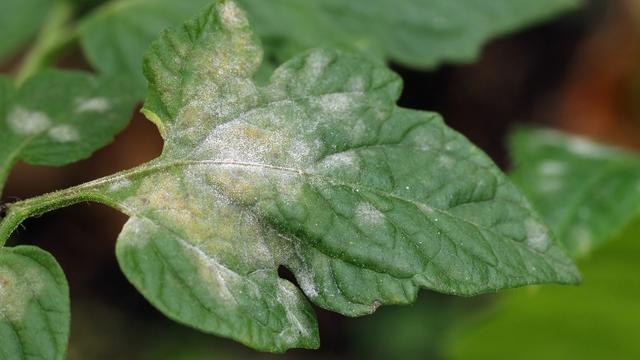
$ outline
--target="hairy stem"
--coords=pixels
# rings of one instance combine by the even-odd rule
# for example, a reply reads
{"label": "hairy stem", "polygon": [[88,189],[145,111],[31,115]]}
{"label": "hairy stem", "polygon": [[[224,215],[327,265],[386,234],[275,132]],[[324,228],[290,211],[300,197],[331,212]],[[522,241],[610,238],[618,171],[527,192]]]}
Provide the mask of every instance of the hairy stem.
{"label": "hairy stem", "polygon": [[71,3],[67,1],[57,1],[46,18],[43,26],[34,44],[25,57],[22,63],[15,73],[15,82],[19,85],[21,84],[34,74],[51,63],[58,52],[72,42],[77,36],[77,29],[68,23],[72,19],[73,13],[73,7]]}
{"label": "hairy stem", "polygon": [[6,205],[6,216],[0,220],[0,247],[4,246],[9,237],[18,226],[29,217],[37,216],[50,211],[66,207],[80,202],[91,201],[105,204],[119,209],[119,206],[105,196],[106,190],[111,185],[125,178],[142,174],[148,171],[147,167],[142,166],[111,175],[89,182],[69,188],[20,201]]}

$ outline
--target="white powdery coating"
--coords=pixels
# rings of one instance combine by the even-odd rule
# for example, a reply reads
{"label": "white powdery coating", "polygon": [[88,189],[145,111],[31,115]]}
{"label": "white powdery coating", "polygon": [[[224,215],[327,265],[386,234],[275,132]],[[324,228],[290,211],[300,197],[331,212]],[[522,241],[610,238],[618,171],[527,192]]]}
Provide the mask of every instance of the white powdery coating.
{"label": "white powdery coating", "polygon": [[566,173],[567,167],[563,162],[551,160],[549,160],[541,163],[538,168],[539,173],[546,175],[561,175]]}
{"label": "white powdery coating", "polygon": [[599,146],[594,144],[587,140],[579,138],[572,138],[568,143],[569,150],[576,154],[580,155],[589,156],[601,156],[605,151]]}
{"label": "white powdery coating", "polygon": [[360,103],[359,97],[351,94],[341,93],[334,94],[330,94],[312,98],[312,103],[320,108],[322,111],[332,113],[342,113],[350,111]]}
{"label": "white powdery coating", "polygon": [[96,97],[92,98],[79,98],[75,99],[75,113],[95,112],[99,113],[104,112],[110,109],[111,107],[110,101],[106,98],[102,97]]}
{"label": "white powdery coating", "polygon": [[212,160],[223,161],[246,162],[266,162],[277,150],[282,148],[283,142],[287,140],[278,132],[267,131],[244,123],[240,121],[233,121],[221,125],[216,128],[197,149],[196,154],[200,157],[205,157]]}
{"label": "white powdery coating", "polygon": [[[195,108],[216,119],[223,119],[235,113],[249,104],[257,102],[258,90],[254,83],[248,79],[242,79],[233,83],[233,88],[232,92],[225,92],[221,93],[222,89],[214,82],[206,82],[199,86],[194,93],[195,99],[188,105]],[[217,68],[223,73],[229,67],[223,64],[213,64]],[[217,61],[217,57],[213,61]]]}
{"label": "white powdery coating", "polygon": [[227,1],[223,3],[218,5],[218,11],[223,25],[228,29],[237,29],[248,25],[248,21],[242,12],[234,2],[230,1]]}
{"label": "white powdery coating", "polygon": [[363,139],[367,133],[367,127],[364,121],[360,120],[358,120],[350,133],[351,140],[355,143],[357,143],[363,140]]}
{"label": "white powdery coating", "polygon": [[45,131],[51,124],[51,122],[47,115],[42,112],[29,110],[19,106],[14,108],[7,118],[7,122],[12,131],[17,134],[24,135],[36,135]]}
{"label": "white powdery coating", "polygon": [[368,202],[362,202],[357,205],[355,212],[355,217],[357,222],[362,225],[369,226],[376,225],[380,225],[384,223],[385,219],[385,215]]}
{"label": "white powdery coating", "polygon": [[[288,342],[293,343],[297,337],[296,332],[305,336],[309,336],[309,330],[303,324],[305,319],[300,319],[300,311],[297,311],[300,306],[301,300],[293,290],[288,288],[289,283],[284,280],[278,282],[277,301],[282,305],[287,317],[288,321],[294,326],[297,331],[290,328],[284,329],[280,335],[285,338]],[[291,330],[296,331],[291,335]]]}
{"label": "white powdery coating", "polygon": [[318,292],[315,286],[313,275],[308,270],[304,270],[296,273],[296,278],[300,286],[303,291],[310,299],[314,299],[318,297]]}
{"label": "white powdery coating", "polygon": [[359,171],[360,167],[358,155],[353,151],[348,151],[334,154],[328,157],[318,164],[318,167],[322,169],[339,169],[344,170]]}
{"label": "white powdery coating", "polygon": [[361,92],[365,91],[366,87],[366,80],[361,76],[354,76],[349,79],[349,80],[347,84],[347,88],[351,91],[357,92]]}
{"label": "white powdery coating", "polygon": [[532,219],[528,219],[525,223],[526,236],[526,242],[527,246],[537,251],[541,252],[545,252],[548,248],[550,244],[550,240],[548,236],[547,232],[543,225],[536,221]]}
{"label": "white powdery coating", "polygon": [[[131,217],[129,221],[126,223],[121,236],[127,238],[127,245],[140,249],[144,248],[151,242],[152,236],[151,228],[158,227],[148,219],[137,217]],[[126,206],[125,204],[121,204],[122,206]]]}
{"label": "white powdery coating", "polygon": [[324,51],[320,50],[316,50],[311,53],[307,58],[305,70],[306,74],[301,77],[308,84],[312,84],[316,83],[323,73],[329,64],[331,59]]}
{"label": "white powdery coating", "polygon": [[262,119],[265,123],[256,126],[245,121],[244,117],[257,116],[251,112],[242,117],[218,126],[213,131],[198,147],[194,152],[195,157],[211,160],[263,164],[273,164],[275,160],[283,166],[294,168],[303,166],[308,163],[320,149],[322,143],[301,139],[302,129],[292,129],[282,128],[281,123],[286,122],[286,118],[278,114],[266,114]]}
{"label": "white powdery coating", "polygon": [[[299,140],[295,140],[291,142],[289,153],[290,159],[292,163],[291,165],[298,165],[304,162],[309,159],[313,151],[311,147],[306,141]],[[314,146],[318,146],[315,143]]]}
{"label": "white powdery coating", "polygon": [[9,268],[2,267],[0,270],[0,313],[10,321],[15,322],[20,322],[24,316],[31,299],[37,297],[43,289],[44,285],[40,276],[37,272],[32,271],[25,274],[19,275]]}
{"label": "white powdery coating", "polygon": [[240,287],[244,279],[238,274],[223,265],[215,259],[204,252],[195,246],[190,244],[181,239],[181,244],[193,255],[199,276],[203,282],[207,285],[209,291],[212,297],[222,300],[226,305],[234,307],[239,305],[234,296],[235,288]]}
{"label": "white powdery coating", "polygon": [[132,183],[129,179],[121,179],[114,183],[109,186],[109,191],[115,192],[123,189],[128,187],[133,184]]}
{"label": "white powdery coating", "polygon": [[64,125],[59,125],[52,128],[48,131],[48,134],[51,139],[57,142],[64,143],[76,141],[81,137],[78,131],[74,126],[67,124],[62,124]]}

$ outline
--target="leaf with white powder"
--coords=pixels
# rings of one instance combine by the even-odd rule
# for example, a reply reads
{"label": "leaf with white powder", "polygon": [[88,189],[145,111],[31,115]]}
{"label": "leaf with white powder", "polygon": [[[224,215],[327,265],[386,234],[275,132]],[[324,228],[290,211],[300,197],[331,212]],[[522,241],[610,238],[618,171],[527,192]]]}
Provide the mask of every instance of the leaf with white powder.
{"label": "leaf with white powder", "polygon": [[43,250],[32,246],[20,246],[13,248],[0,248],[0,359],[22,360],[33,359],[61,360],[65,358],[69,329],[70,316],[68,286],[63,271],[52,256]]}
{"label": "leaf with white powder", "polygon": [[[574,283],[580,280],[576,269],[524,198],[488,158],[462,136],[445,126],[439,115],[399,108],[395,104],[402,87],[398,76],[381,65],[338,51],[314,50],[295,57],[277,69],[266,86],[258,85],[252,80],[261,63],[262,50],[243,12],[231,1],[219,1],[186,25],[166,32],[149,48],[144,65],[150,88],[143,112],[157,125],[166,143],[162,155],[153,162],[79,188],[76,199],[94,198],[111,205],[131,216],[117,241],[117,258],[128,279],[159,309],[173,319],[210,333],[232,338],[260,350],[281,352],[294,347],[313,348],[319,345],[317,323],[308,299],[319,306],[353,317],[374,312],[379,305],[411,303],[420,287],[450,294],[471,295],[535,283]],[[290,268],[301,288],[278,276],[278,266]]]}
{"label": "leaf with white powder", "polygon": [[632,220],[640,215],[640,158],[635,154],[619,149],[599,144],[585,138],[574,136],[551,130],[533,129],[522,129],[514,133],[511,140],[511,152],[516,166],[511,176],[543,216],[560,241],[576,256],[582,256],[589,253],[595,247],[615,236]]}
{"label": "leaf with white powder", "polygon": [[13,165],[20,160],[36,165],[61,165],[84,159],[112,140],[114,135],[128,123],[135,99],[129,95],[128,88],[123,81],[99,79],[85,73],[51,70],[39,74],[22,85],[20,89],[15,90],[5,78],[0,83],[0,190]]}

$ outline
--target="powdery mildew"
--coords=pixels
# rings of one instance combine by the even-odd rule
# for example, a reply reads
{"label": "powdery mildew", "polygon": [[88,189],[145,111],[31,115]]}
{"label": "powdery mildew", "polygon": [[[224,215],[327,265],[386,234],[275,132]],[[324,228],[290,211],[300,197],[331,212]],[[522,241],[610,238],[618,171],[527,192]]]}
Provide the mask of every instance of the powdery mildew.
{"label": "powdery mildew", "polygon": [[79,132],[73,125],[67,124],[62,124],[64,125],[59,125],[49,129],[48,134],[51,139],[57,142],[64,143],[71,142],[79,140],[80,136]]}
{"label": "powdery mildew", "polygon": [[89,112],[102,113],[107,111],[111,108],[111,104],[108,98],[102,97],[95,97],[91,98],[79,98],[75,99],[75,113],[84,113]]}
{"label": "powdery mildew", "polygon": [[367,202],[362,202],[357,205],[355,212],[355,221],[359,224],[363,226],[377,226],[385,223],[385,215],[377,209],[371,204]]}
{"label": "powdery mildew", "polygon": [[530,218],[525,221],[526,238],[526,242],[527,246],[537,251],[541,252],[545,252],[551,245],[551,241],[547,232],[544,226],[539,222]]}
{"label": "powdery mildew", "polygon": [[7,122],[11,130],[16,134],[30,136],[37,135],[47,130],[51,126],[51,121],[47,115],[43,112],[30,110],[23,107],[16,106],[7,117]]}
{"label": "powdery mildew", "polygon": [[40,275],[34,271],[29,271],[25,274],[18,274],[12,269],[5,267],[0,267],[0,315],[12,322],[19,322],[23,319],[32,299],[38,297],[44,285]]}

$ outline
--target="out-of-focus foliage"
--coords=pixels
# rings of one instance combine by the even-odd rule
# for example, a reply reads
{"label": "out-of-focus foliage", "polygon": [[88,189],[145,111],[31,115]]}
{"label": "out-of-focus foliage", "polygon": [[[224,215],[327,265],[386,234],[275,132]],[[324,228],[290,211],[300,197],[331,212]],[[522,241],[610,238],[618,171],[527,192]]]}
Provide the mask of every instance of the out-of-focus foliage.
{"label": "out-of-focus foliage", "polygon": [[38,74],[16,89],[11,84],[7,78],[0,76],[0,194],[7,177],[13,166],[20,160],[36,165],[47,165],[58,166],[74,162],[88,157],[95,151],[111,141],[116,134],[127,125],[135,100],[127,95],[127,82],[117,78],[96,77],[84,72],[72,71],[49,70]]}
{"label": "out-of-focus foliage", "polygon": [[638,343],[638,326],[640,319],[640,279],[637,275],[640,271],[640,223],[635,222],[619,237],[607,243],[595,252],[591,258],[585,258],[579,264],[584,276],[584,283],[578,287],[539,287],[513,290],[501,299],[490,314],[485,314],[454,333],[448,348],[453,359],[503,359],[516,357],[523,360],[556,359],[640,359],[640,347]]}
{"label": "out-of-focus foliage", "polygon": [[2,39],[0,42],[0,61],[10,55],[26,42],[30,37],[34,36],[42,24],[42,22],[55,0],[2,0],[0,3],[0,34],[2,34]]}
{"label": "out-of-focus foliage", "polygon": [[521,129],[513,134],[510,143],[510,151],[515,163],[515,168],[511,175],[512,179],[524,192],[544,218],[558,239],[576,256],[586,255],[594,247],[613,237],[635,217],[640,216],[640,158],[634,154],[615,148],[598,144],[587,139],[550,130]]}
{"label": "out-of-focus foliage", "polygon": [[[402,1],[382,0],[241,0],[240,4],[248,12],[269,57],[277,64],[306,49],[322,46],[363,52],[373,58],[384,59],[389,58],[410,66],[428,68],[447,62],[468,62],[476,58],[480,48],[491,38],[529,25],[576,7],[579,0],[491,0],[479,2],[474,0],[451,1],[447,0],[406,0]],[[84,20],[81,26],[81,42],[90,61],[98,70],[131,74],[137,81],[141,94],[146,84],[138,65],[146,48],[163,28],[178,24],[204,6],[211,0],[117,0],[109,3]]]}

